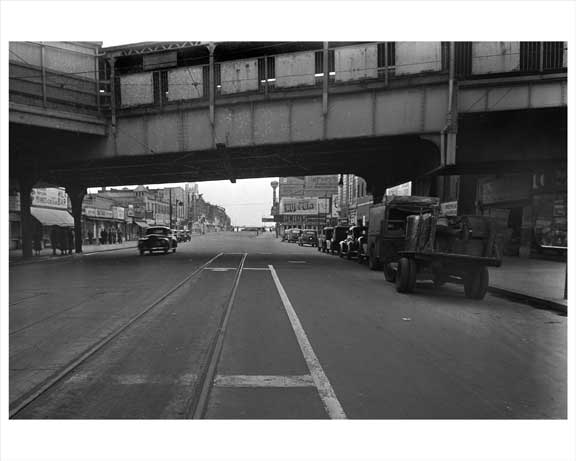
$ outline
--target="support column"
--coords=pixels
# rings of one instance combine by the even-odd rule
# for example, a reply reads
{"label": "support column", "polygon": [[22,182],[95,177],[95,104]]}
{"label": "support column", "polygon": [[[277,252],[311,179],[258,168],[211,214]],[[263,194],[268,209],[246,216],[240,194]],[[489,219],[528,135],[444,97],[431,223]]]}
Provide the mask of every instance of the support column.
{"label": "support column", "polygon": [[72,203],[72,212],[74,220],[74,228],[75,250],[76,253],[82,253],[82,202],[87,192],[86,187],[75,184],[70,184],[66,186],[66,191]]}
{"label": "support column", "polygon": [[21,231],[22,241],[22,254],[24,258],[29,258],[33,256],[33,235],[31,209],[31,192],[36,180],[29,176],[21,176],[18,180],[19,184],[20,204]]}

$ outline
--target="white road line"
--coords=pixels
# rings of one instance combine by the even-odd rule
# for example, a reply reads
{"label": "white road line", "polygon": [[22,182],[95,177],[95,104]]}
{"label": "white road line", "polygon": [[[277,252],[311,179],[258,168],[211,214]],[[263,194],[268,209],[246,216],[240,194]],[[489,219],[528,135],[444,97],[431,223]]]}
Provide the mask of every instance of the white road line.
{"label": "white road line", "polygon": [[230,271],[235,271],[238,269],[236,268],[221,268],[215,267],[213,268],[209,267],[208,267],[203,269],[204,270],[219,272]]}
{"label": "white road line", "polygon": [[262,268],[255,267],[253,268],[243,268],[243,270],[262,271],[269,271],[269,269],[268,267]]}
{"label": "white road line", "polygon": [[221,387],[280,387],[284,388],[289,387],[306,387],[315,386],[313,379],[310,375],[282,376],[269,375],[217,375],[214,381],[214,386]]}
{"label": "white road line", "polygon": [[288,316],[315,385],[326,410],[331,419],[346,419],[346,415],[340,403],[337,398],[333,389],[308,339],[296,313],[283,287],[273,266],[269,264],[270,271]]}

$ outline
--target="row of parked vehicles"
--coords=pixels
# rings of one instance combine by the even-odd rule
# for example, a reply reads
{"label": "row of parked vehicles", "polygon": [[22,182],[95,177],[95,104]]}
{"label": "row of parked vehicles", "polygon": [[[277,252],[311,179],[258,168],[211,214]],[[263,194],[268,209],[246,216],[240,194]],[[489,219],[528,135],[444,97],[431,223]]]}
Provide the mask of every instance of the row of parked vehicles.
{"label": "row of parked vehicles", "polygon": [[360,263],[366,262],[370,270],[382,270],[386,280],[395,283],[398,292],[411,293],[419,280],[429,280],[437,287],[449,282],[463,284],[465,296],[474,299],[483,299],[487,291],[489,280],[488,268],[501,266],[502,256],[499,231],[494,221],[487,217],[470,215],[448,216],[440,214],[439,199],[432,197],[404,196],[386,196],[382,203],[373,205],[369,212],[368,226],[345,226],[325,227],[320,235],[316,236],[316,231],[293,229],[285,233],[284,240],[315,246],[322,252],[356,260]]}

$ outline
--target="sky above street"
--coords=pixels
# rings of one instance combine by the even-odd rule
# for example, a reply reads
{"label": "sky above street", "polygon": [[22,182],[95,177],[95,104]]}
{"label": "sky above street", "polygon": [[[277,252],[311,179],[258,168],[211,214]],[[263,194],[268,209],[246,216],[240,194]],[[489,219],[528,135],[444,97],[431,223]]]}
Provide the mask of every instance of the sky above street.
{"label": "sky above street", "polygon": [[[279,178],[256,178],[252,179],[239,179],[233,184],[229,180],[198,182],[199,193],[210,203],[224,207],[234,226],[262,226],[262,217],[270,217],[273,193],[270,182]],[[176,184],[161,184],[147,185],[151,190],[170,186],[180,186],[184,188],[186,183],[178,183]],[[91,188],[89,192],[96,193],[99,188]],[[115,189],[120,189],[124,186],[114,186]],[[128,185],[126,187],[133,188],[137,185]]]}

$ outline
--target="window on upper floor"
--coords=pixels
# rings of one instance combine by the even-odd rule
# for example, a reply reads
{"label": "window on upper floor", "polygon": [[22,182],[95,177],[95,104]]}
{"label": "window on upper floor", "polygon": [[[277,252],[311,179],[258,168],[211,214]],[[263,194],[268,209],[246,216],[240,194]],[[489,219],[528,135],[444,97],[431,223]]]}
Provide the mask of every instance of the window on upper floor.
{"label": "window on upper floor", "polygon": [[395,42],[384,42],[377,44],[377,58],[378,76],[383,77],[387,71],[388,75],[393,75],[396,62]]}
{"label": "window on upper floor", "polygon": [[564,42],[520,42],[520,70],[528,72],[559,70],[563,68],[564,54]]}
{"label": "window on upper floor", "polygon": [[[467,77],[472,74],[472,42],[454,42],[455,58],[455,75],[460,78]],[[441,42],[441,60],[442,70],[448,71],[450,66],[450,42]]]}
{"label": "window on upper floor", "polygon": [[[324,76],[323,67],[324,51],[320,50],[315,52],[315,75],[317,83],[321,81]],[[328,50],[328,65],[329,81],[333,81],[335,77],[335,55],[334,50]]]}
{"label": "window on upper floor", "polygon": [[157,71],[153,73],[154,99],[154,105],[161,105],[165,104],[168,100],[168,78],[167,71]]}
{"label": "window on upper floor", "polygon": [[276,80],[275,73],[275,59],[274,55],[269,57],[261,58],[258,59],[258,83],[259,89],[263,89],[266,85],[267,87],[273,86]]}

